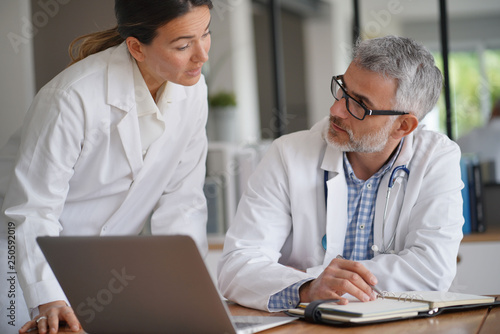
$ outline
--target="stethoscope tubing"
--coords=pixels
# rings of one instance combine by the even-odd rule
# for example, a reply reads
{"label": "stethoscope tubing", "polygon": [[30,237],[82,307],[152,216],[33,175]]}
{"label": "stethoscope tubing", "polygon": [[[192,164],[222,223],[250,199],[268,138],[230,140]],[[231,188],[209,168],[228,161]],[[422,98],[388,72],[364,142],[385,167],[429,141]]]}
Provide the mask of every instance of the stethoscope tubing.
{"label": "stethoscope tubing", "polygon": [[[399,221],[396,222],[396,225],[387,246],[385,244],[385,231],[387,216],[387,212],[390,195],[392,189],[395,183],[398,178],[404,178],[405,176],[409,177],[410,173],[409,169],[404,165],[400,165],[393,169],[389,180],[385,203],[383,216],[382,233],[382,247],[379,251],[376,245],[372,246],[372,250],[379,253],[386,254],[391,252],[390,250],[395,240],[396,232]],[[395,174],[400,171],[402,171],[406,174],[400,175]]]}
{"label": "stethoscope tubing", "polygon": [[[390,253],[389,249],[391,248],[395,240],[395,238],[398,222],[396,222],[396,226],[387,245],[385,245],[385,231],[387,216],[387,212],[390,195],[392,189],[397,179],[407,177],[409,178],[410,172],[406,165],[401,165],[396,167],[392,170],[388,184],[388,188],[386,196],[383,215],[382,232],[382,247],[380,250],[377,245],[372,245],[372,250],[379,253],[384,254]],[[325,208],[327,208],[328,194],[328,189],[327,184],[329,173],[326,169],[324,172],[324,182],[325,204]],[[326,232],[322,239],[322,246],[326,251],[327,243]],[[397,175],[401,170],[404,174]]]}

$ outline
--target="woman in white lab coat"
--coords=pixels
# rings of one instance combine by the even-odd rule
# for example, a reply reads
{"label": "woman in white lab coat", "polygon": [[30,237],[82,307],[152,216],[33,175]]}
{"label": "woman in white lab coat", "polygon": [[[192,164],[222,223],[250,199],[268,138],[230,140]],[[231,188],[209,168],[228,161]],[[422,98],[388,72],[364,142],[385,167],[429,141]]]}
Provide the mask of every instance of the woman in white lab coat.
{"label": "woman in white lab coat", "polygon": [[2,159],[2,174],[9,173],[9,185],[2,188],[4,218],[16,225],[17,270],[28,307],[34,312],[34,318],[21,328],[21,333],[38,326],[40,334],[57,327],[60,320],[66,320],[73,330],[78,330],[79,324],[63,293],[35,241],[36,237],[44,235],[138,235],[147,225],[153,234],[187,234],[193,238],[202,252],[206,252],[206,205],[203,189],[207,143],[205,128],[207,116],[207,88],[200,69],[207,60],[210,43],[210,0],[154,1],[116,0],[117,28],[86,36],[80,46],[74,63],[42,88],[35,98],[23,124],[20,143],[9,142],[10,152],[18,150],[16,160]]}

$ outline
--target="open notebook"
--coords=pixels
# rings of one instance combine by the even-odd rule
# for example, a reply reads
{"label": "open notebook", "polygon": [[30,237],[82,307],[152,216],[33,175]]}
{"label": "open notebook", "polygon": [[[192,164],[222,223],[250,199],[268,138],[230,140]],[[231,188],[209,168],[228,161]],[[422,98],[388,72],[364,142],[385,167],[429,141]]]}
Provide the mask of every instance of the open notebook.
{"label": "open notebook", "polygon": [[494,297],[482,296],[458,293],[434,291],[414,291],[408,292],[389,293],[373,301],[367,302],[361,302],[352,298],[347,305],[340,305],[330,302],[315,302],[310,304],[304,303],[300,304],[297,308],[288,310],[288,314],[304,317],[309,321],[335,324],[357,324],[387,321],[411,318],[422,316],[430,316],[435,315],[446,309],[459,308],[470,308],[479,306],[498,305]]}

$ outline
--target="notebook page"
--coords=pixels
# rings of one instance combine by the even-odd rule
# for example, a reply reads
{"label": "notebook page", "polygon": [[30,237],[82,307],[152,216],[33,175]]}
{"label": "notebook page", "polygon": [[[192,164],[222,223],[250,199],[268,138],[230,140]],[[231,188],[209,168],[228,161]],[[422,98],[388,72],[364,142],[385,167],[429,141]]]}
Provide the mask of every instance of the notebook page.
{"label": "notebook page", "polygon": [[392,299],[404,301],[408,301],[412,300],[416,302],[420,301],[428,303],[430,308],[435,308],[451,306],[468,305],[474,304],[491,303],[495,301],[494,297],[476,295],[460,293],[440,291],[407,291],[403,292],[396,292],[385,295],[384,299]]}

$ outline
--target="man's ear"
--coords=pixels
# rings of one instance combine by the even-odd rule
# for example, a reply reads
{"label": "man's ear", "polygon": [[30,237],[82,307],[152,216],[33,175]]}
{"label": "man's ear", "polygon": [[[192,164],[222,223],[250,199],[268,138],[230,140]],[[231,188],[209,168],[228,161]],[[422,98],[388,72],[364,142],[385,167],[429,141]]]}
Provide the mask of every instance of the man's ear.
{"label": "man's ear", "polygon": [[398,140],[408,135],[416,129],[419,123],[419,122],[416,116],[412,114],[407,114],[399,117],[396,121],[397,126],[393,132],[393,137]]}
{"label": "man's ear", "polygon": [[137,62],[142,62],[145,58],[143,45],[137,38],[129,36],[128,38],[127,36],[126,42],[128,49],[130,53],[134,58]]}

